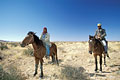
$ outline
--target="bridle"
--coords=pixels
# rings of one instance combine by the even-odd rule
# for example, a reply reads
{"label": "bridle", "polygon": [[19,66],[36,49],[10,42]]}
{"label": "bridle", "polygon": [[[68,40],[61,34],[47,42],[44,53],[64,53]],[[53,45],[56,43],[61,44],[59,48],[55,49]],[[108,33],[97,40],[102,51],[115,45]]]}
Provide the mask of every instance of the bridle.
{"label": "bridle", "polygon": [[[33,38],[33,35],[32,38],[28,41],[27,45],[31,42]],[[33,43],[34,42],[32,42],[32,43]]]}

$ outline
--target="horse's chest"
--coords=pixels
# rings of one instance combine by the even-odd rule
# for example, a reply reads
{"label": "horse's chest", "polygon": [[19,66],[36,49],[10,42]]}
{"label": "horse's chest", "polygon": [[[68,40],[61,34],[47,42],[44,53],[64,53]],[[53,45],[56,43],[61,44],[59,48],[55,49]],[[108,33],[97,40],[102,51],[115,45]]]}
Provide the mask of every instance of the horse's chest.
{"label": "horse's chest", "polygon": [[44,57],[44,53],[46,53],[42,50],[37,50],[39,51],[34,51],[34,56],[39,58],[43,58]]}

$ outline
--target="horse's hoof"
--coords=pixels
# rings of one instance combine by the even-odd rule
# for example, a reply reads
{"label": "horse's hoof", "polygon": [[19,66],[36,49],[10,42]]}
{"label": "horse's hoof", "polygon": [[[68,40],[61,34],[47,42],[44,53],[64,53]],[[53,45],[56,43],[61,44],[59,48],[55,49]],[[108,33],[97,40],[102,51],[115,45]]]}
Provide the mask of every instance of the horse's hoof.
{"label": "horse's hoof", "polygon": [[97,69],[95,69],[95,73],[98,73]]}
{"label": "horse's hoof", "polygon": [[109,56],[108,59],[111,59]]}
{"label": "horse's hoof", "polygon": [[43,75],[40,75],[40,78],[43,78]]}
{"label": "horse's hoof", "polygon": [[108,56],[110,55],[107,55],[108,59],[112,59]]}
{"label": "horse's hoof", "polygon": [[95,73],[98,73],[98,71],[95,71]]}
{"label": "horse's hoof", "polygon": [[97,69],[93,70],[95,71],[99,70]]}
{"label": "horse's hoof", "polygon": [[33,76],[36,76],[37,72],[36,74],[35,72]]}
{"label": "horse's hoof", "polygon": [[106,63],[104,66],[105,67],[107,67]]}
{"label": "horse's hoof", "polygon": [[56,65],[59,66],[59,64]]}
{"label": "horse's hoof", "polygon": [[102,73],[102,71],[99,72]]}
{"label": "horse's hoof", "polygon": [[56,63],[54,62],[50,63],[53,65]]}
{"label": "horse's hoof", "polygon": [[59,66],[59,63],[57,61],[57,66]]}

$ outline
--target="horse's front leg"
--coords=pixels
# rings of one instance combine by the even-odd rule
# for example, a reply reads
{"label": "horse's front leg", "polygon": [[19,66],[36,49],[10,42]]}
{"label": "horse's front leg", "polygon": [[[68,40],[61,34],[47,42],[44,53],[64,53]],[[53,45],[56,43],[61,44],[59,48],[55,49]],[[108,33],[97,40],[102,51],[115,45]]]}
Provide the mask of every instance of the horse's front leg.
{"label": "horse's front leg", "polygon": [[51,57],[52,57],[52,61],[54,64],[55,61],[55,57],[53,53]]}
{"label": "horse's front leg", "polygon": [[43,78],[43,61],[44,60],[40,61],[40,67],[41,73],[40,78]]}
{"label": "horse's front leg", "polygon": [[100,57],[100,70],[102,73],[102,54]]}
{"label": "horse's front leg", "polygon": [[39,59],[35,57],[35,71],[34,76],[36,76],[38,68],[39,60]]}
{"label": "horse's front leg", "polygon": [[107,66],[106,63],[106,53],[104,53],[104,65]]}
{"label": "horse's front leg", "polygon": [[95,61],[95,73],[98,69],[97,62],[97,55],[94,55]]}

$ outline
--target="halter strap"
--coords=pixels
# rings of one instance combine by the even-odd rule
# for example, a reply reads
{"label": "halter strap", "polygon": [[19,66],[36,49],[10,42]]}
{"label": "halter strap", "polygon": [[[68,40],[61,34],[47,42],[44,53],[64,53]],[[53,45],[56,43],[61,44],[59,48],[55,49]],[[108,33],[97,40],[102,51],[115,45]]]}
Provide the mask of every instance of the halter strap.
{"label": "halter strap", "polygon": [[32,37],[28,42],[28,44],[32,41],[33,35]]}

